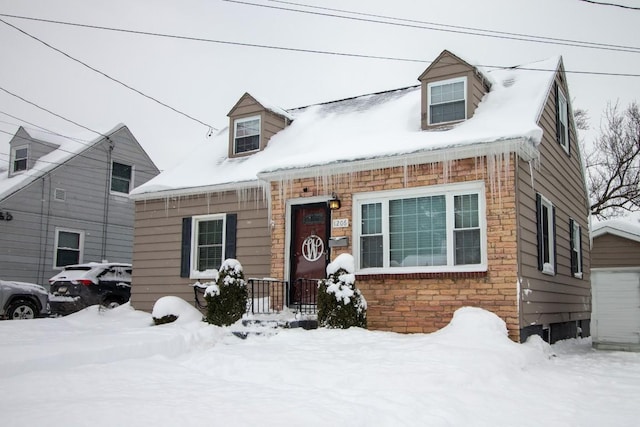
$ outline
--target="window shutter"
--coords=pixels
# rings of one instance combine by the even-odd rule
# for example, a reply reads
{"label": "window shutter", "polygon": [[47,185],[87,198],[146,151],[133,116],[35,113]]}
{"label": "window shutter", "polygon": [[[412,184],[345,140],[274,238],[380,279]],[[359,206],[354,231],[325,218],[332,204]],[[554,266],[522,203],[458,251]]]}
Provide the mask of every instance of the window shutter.
{"label": "window shutter", "polygon": [[192,217],[186,217],[182,219],[182,233],[181,254],[181,258],[180,277],[187,278],[190,276],[191,252],[191,241]]}
{"label": "window shutter", "polygon": [[237,214],[233,213],[226,215],[225,243],[225,258],[236,258],[236,247],[237,225]]}
{"label": "window shutter", "polygon": [[577,268],[576,263],[577,260],[574,257],[574,250],[576,249],[574,246],[574,220],[570,218],[569,222],[570,240],[570,256],[571,270],[572,274],[576,273]]}
{"label": "window shutter", "polygon": [[537,240],[538,262],[538,270],[542,271],[544,262],[544,254],[543,247],[544,243],[543,236],[542,206],[542,202],[540,194],[536,192],[536,210],[537,232]]}
{"label": "window shutter", "polygon": [[554,265],[554,274],[557,274],[558,270],[558,266],[557,259],[558,261],[557,244],[556,222],[556,210],[555,206],[552,206],[552,210],[551,212],[553,223],[553,243]]}

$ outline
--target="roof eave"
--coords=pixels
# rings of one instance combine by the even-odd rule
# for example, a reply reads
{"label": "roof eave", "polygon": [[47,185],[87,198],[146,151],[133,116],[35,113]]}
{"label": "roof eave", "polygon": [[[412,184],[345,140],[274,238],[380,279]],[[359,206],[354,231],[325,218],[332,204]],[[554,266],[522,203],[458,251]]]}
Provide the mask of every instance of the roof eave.
{"label": "roof eave", "polygon": [[219,193],[229,191],[234,191],[252,188],[260,188],[261,186],[260,182],[256,179],[255,180],[251,180],[236,182],[190,187],[152,191],[140,193],[129,194],[129,198],[135,201],[139,201],[155,199],[164,199],[174,197],[192,196],[202,194]]}
{"label": "roof eave", "polygon": [[538,159],[538,152],[536,144],[529,138],[519,137],[489,142],[481,142],[437,149],[425,150],[388,156],[348,161],[338,161],[330,163],[294,168],[279,169],[271,171],[258,172],[258,178],[263,181],[273,181],[277,180],[324,176],[327,170],[331,170],[331,174],[345,174],[383,168],[408,166],[458,160],[508,152],[516,152],[525,162]]}

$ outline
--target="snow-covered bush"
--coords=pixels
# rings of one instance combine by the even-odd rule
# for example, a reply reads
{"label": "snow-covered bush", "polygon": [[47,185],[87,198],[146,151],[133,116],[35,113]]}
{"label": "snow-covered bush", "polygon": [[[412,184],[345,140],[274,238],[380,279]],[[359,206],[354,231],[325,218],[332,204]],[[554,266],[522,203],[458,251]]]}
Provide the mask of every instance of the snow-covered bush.
{"label": "snow-covered bush", "polygon": [[205,299],[207,303],[207,310],[206,321],[219,326],[227,326],[232,324],[241,319],[246,310],[248,297],[248,293],[244,276],[242,266],[236,259],[226,259],[220,267],[218,278],[216,283],[209,286],[205,292]]}
{"label": "snow-covered bush", "polygon": [[323,327],[345,329],[353,326],[366,328],[366,314],[367,304],[365,298],[355,284],[354,265],[353,255],[347,254],[341,254],[331,263],[327,267],[327,279],[320,281],[318,292],[318,324]]}
{"label": "snow-covered bush", "polygon": [[198,310],[189,303],[179,297],[173,296],[166,296],[158,299],[154,305],[152,312],[152,317],[155,325],[158,325],[175,322],[181,323],[190,322],[197,322],[202,321],[203,316]]}

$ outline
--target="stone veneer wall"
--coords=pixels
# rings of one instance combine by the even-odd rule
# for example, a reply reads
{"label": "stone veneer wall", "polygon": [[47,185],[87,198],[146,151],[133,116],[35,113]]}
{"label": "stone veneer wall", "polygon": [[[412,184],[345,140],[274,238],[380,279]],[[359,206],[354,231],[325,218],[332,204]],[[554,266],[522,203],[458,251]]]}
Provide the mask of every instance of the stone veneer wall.
{"label": "stone veneer wall", "polygon": [[[338,194],[342,204],[341,209],[332,213],[332,218],[349,218],[349,228],[331,229],[332,236],[347,236],[352,240],[352,194],[356,193],[418,187],[484,179],[486,199],[488,272],[356,275],[356,284],[362,291],[368,303],[368,325],[370,329],[410,333],[430,333],[447,325],[456,309],[465,306],[476,306],[492,311],[506,322],[510,339],[519,341],[519,328],[517,284],[518,279],[514,160],[512,154],[511,161],[499,164],[504,169],[499,173],[487,173],[487,159],[466,159],[448,163],[448,178],[443,180],[443,163],[409,166],[406,171],[401,167],[362,172],[331,178],[328,185],[326,179],[305,178],[282,182],[273,182],[271,186],[273,228],[272,233],[272,277],[285,278],[285,204],[281,197],[298,199],[311,196]],[[352,252],[351,240],[348,247],[332,251],[332,259],[342,252]],[[492,191],[496,186],[500,177],[500,191]],[[285,187],[281,193],[280,185]]]}

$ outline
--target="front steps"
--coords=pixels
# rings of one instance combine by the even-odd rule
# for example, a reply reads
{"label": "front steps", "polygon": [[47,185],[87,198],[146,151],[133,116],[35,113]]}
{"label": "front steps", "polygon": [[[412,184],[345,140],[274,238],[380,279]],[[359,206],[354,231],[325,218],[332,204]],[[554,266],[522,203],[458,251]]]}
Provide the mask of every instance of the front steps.
{"label": "front steps", "polygon": [[267,316],[262,316],[259,318],[249,318],[243,319],[230,327],[230,333],[239,338],[244,339],[250,336],[273,336],[283,329],[300,328],[307,330],[318,328],[317,318],[295,319],[286,319],[274,317],[270,318]]}

